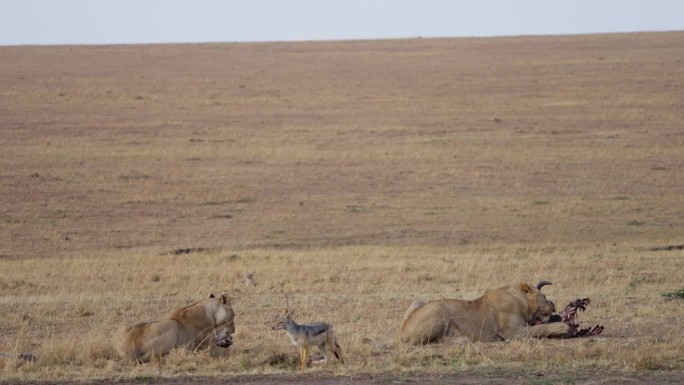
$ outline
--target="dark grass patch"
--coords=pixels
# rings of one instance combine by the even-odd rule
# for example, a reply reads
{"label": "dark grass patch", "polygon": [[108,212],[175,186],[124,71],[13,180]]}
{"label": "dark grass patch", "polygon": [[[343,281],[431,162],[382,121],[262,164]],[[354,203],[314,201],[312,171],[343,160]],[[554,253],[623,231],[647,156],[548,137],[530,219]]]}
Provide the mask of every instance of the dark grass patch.
{"label": "dark grass patch", "polygon": [[682,287],[682,288],[676,291],[662,293],[662,296],[668,300],[680,299],[684,299],[684,287]]}
{"label": "dark grass patch", "polygon": [[680,250],[684,250],[684,244],[675,244],[675,245],[655,246],[647,248],[646,250],[651,251],[669,251]]}
{"label": "dark grass patch", "polygon": [[199,253],[206,252],[210,250],[209,248],[201,247],[190,247],[188,248],[180,248],[161,254],[164,255],[179,255],[195,253]]}

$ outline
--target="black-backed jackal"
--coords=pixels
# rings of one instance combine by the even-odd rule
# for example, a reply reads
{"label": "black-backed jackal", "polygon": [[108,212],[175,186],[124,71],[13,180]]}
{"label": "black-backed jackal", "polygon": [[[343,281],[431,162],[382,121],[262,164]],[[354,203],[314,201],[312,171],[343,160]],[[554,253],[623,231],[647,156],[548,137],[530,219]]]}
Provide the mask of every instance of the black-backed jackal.
{"label": "black-backed jackal", "polygon": [[324,365],[327,364],[328,359],[332,354],[342,363],[344,363],[340,346],[332,326],[323,322],[317,322],[309,325],[297,324],[294,320],[294,311],[285,309],[282,315],[277,316],[276,321],[276,325],[271,329],[276,330],[285,330],[294,345],[300,348],[300,370],[303,371],[307,364],[311,346],[317,346],[319,350],[324,356]]}

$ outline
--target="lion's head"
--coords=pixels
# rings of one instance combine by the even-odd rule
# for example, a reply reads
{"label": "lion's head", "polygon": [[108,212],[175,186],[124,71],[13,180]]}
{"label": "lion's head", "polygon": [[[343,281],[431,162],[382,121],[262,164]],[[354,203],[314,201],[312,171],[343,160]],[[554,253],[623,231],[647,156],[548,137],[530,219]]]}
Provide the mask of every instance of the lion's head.
{"label": "lion's head", "polygon": [[556,312],[555,304],[551,301],[547,299],[545,295],[541,292],[541,288],[546,285],[550,285],[553,283],[546,281],[540,281],[535,288],[526,283],[521,283],[520,288],[525,295],[529,311],[527,315],[528,319],[526,319],[529,325],[537,325],[549,322],[552,320],[552,315]]}
{"label": "lion's head", "polygon": [[223,348],[227,348],[233,344],[232,335],[235,331],[234,320],[235,315],[231,305],[231,298],[229,294],[223,292],[217,296],[211,295],[209,297],[217,302],[213,316],[215,325],[214,332],[216,345]]}

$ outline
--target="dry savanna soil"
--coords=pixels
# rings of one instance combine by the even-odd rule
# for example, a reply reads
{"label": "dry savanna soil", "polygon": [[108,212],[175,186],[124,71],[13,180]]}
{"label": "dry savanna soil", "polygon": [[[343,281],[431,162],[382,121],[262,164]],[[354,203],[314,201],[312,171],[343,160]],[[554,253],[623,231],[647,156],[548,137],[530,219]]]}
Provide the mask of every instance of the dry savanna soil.
{"label": "dry savanna soil", "polygon": [[[684,383],[684,299],[662,294],[681,292],[684,277],[684,32],[570,36],[235,44],[0,47],[0,353],[0,383],[300,383],[667,384]],[[405,307],[416,298],[475,298],[488,288],[542,279],[555,283],[543,289],[559,308],[575,298],[590,297],[593,303],[576,318],[582,326],[605,325],[601,336],[567,340],[530,340],[483,343],[448,342],[423,348],[392,343]],[[191,352],[179,350],[146,365],[119,360],[108,339],[118,323],[160,319],[172,310],[224,289],[233,295],[237,329],[232,349]],[[286,305],[285,295],[300,322],[326,321],[334,325],[347,360],[296,373],[297,350],[282,332],[270,331],[274,316]],[[28,351],[39,358],[29,363],[9,356]]]}

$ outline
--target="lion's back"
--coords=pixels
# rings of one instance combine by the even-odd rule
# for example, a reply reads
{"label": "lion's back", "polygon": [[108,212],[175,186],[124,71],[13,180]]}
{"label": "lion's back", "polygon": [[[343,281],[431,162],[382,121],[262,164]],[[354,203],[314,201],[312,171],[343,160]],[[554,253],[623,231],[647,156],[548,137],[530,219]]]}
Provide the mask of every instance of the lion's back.
{"label": "lion's back", "polygon": [[166,320],[155,322],[147,322],[136,324],[120,324],[112,338],[112,344],[119,355],[123,358],[134,360],[147,360],[153,354],[170,350],[174,346],[177,339],[179,330],[176,323]]}
{"label": "lion's back", "polygon": [[400,329],[399,336],[400,340],[413,344],[422,344],[439,341],[444,337],[455,335],[472,340],[492,341],[497,339],[498,331],[497,315],[491,310],[499,308],[502,302],[504,308],[508,308],[507,302],[516,301],[506,294],[506,288],[490,290],[482,297],[475,300],[447,299],[429,302],[423,301],[414,301],[406,311]]}

